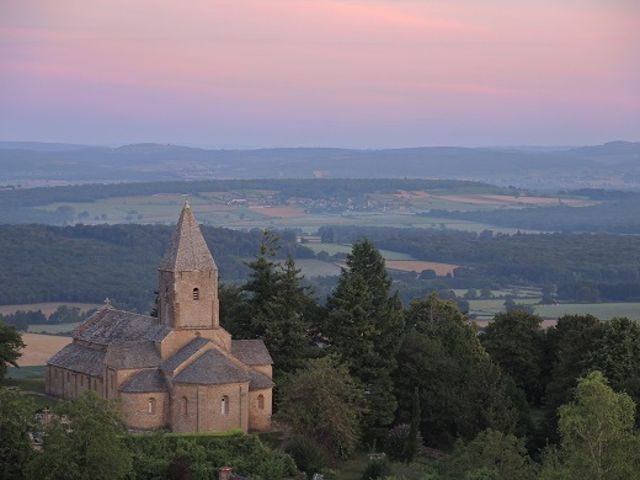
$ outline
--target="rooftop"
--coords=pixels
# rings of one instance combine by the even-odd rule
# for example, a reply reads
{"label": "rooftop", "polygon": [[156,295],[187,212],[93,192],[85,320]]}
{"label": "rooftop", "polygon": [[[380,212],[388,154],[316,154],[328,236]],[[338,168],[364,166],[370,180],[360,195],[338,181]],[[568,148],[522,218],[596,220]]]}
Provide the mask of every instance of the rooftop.
{"label": "rooftop", "polygon": [[190,206],[187,202],[182,211],[168,249],[159,266],[159,270],[164,271],[180,272],[189,271],[206,271],[217,270],[215,263]]}

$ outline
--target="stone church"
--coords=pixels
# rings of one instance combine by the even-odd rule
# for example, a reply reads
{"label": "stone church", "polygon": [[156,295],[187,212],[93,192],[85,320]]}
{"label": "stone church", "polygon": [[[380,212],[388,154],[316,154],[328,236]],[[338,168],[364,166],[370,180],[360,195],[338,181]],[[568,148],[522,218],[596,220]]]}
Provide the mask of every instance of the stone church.
{"label": "stone church", "polygon": [[70,400],[87,390],[93,390],[106,399],[118,399],[125,423],[134,430],[168,429],[175,432],[208,432],[234,429],[264,431],[270,429],[272,408],[272,360],[262,340],[236,340],[219,324],[218,269],[188,203],[183,209],[168,250],[159,267],[159,295],[158,318],[117,310],[106,304],[73,332],[73,342],[52,356],[47,364],[46,393]]}

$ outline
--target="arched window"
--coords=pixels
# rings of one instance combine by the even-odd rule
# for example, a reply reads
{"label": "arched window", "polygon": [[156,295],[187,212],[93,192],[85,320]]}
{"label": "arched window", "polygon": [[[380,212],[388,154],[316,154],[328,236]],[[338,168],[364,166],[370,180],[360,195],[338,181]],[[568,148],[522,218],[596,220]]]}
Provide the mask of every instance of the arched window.
{"label": "arched window", "polygon": [[261,394],[259,394],[257,398],[257,403],[258,409],[263,410],[264,408],[264,396]]}
{"label": "arched window", "polygon": [[228,415],[229,411],[229,400],[228,396],[223,396],[220,402],[220,413],[225,416]]}
{"label": "arched window", "polygon": [[183,396],[181,400],[181,412],[183,416],[188,416],[188,400],[187,398]]}
{"label": "arched window", "polygon": [[193,297],[193,300],[198,301],[200,297],[199,293],[199,289],[198,288],[194,288],[192,293]]}
{"label": "arched window", "polygon": [[150,398],[148,401],[148,410],[147,408],[148,414],[155,414],[156,406],[156,402],[154,398]]}

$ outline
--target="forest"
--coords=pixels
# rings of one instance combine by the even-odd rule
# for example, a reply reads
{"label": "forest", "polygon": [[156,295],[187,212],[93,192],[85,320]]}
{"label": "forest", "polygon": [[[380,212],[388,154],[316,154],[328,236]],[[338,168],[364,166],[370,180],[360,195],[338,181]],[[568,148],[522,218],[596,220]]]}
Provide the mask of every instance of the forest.
{"label": "forest", "polygon": [[[359,476],[362,480],[555,479],[617,480],[638,478],[640,437],[637,425],[637,407],[640,401],[640,323],[623,318],[603,322],[592,316],[566,316],[556,326],[543,331],[540,317],[516,310],[498,316],[481,335],[453,303],[431,295],[403,306],[385,269],[383,257],[369,240],[359,240],[346,259],[347,265],[325,305],[319,305],[304,286],[292,257],[278,261],[279,240],[268,232],[260,239],[261,250],[248,265],[248,279],[236,287],[225,287],[221,307],[221,323],[237,338],[263,338],[274,360],[274,377],[277,387],[276,418],[288,427],[283,435],[262,438],[238,436],[232,432],[221,436],[130,435],[123,431],[114,407],[91,393],[56,407],[74,425],[71,429],[56,420],[46,427],[42,453],[34,453],[25,441],[34,407],[14,391],[0,387],[0,427],[8,432],[0,460],[16,479],[58,479],[70,461],[78,467],[63,478],[87,478],[88,472],[108,470],[110,477],[98,474],[90,478],[150,479],[155,478],[211,478],[216,469],[228,462],[249,478],[271,480],[294,477],[311,479],[313,473],[323,473],[327,479],[338,478],[345,461],[362,452],[376,452]],[[14,330],[0,324],[1,366],[16,359],[14,346],[21,342]]]}
{"label": "forest", "polygon": [[[417,259],[461,264],[453,277],[436,277],[430,274],[394,273],[393,279],[404,303],[430,292],[455,288],[497,288],[508,285],[535,286],[552,292],[558,300],[591,302],[608,301],[637,301],[640,297],[640,237],[608,234],[521,234],[511,235],[418,229],[379,228],[335,226],[321,228],[319,232],[324,241],[349,244],[366,237],[382,248],[410,254]],[[159,225],[130,225],[56,227],[36,225],[0,226],[0,304],[23,304],[54,301],[100,303],[108,296],[120,307],[148,312],[153,303],[157,279],[156,268],[169,240],[171,227]],[[262,234],[260,230],[243,231],[203,226],[203,232],[217,262],[222,282],[233,284],[244,280],[249,272],[245,262],[258,252]],[[276,231],[281,240],[281,259],[290,254],[296,259],[315,258],[332,261],[344,261],[344,253],[331,258],[322,252],[317,254],[296,240],[296,231]],[[306,279],[322,302],[336,283],[336,277]]]}

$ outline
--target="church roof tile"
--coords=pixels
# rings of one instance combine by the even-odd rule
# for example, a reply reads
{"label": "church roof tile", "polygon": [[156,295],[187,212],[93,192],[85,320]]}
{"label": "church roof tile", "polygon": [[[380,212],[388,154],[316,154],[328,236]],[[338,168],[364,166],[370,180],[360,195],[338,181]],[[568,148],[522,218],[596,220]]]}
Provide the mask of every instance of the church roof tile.
{"label": "church roof tile", "polygon": [[218,270],[190,206],[187,202],[182,211],[168,249],[159,266],[159,270],[164,271],[180,272],[189,271],[205,271]]}
{"label": "church roof tile", "polygon": [[203,354],[187,367],[174,377],[174,383],[208,384],[244,383],[250,380],[248,371],[237,365],[216,349],[211,349]]}
{"label": "church roof tile", "polygon": [[93,376],[98,376],[102,375],[104,367],[105,352],[80,345],[75,343],[71,343],[52,356],[47,363],[53,366],[59,367]]}
{"label": "church roof tile", "polygon": [[153,369],[151,370],[143,370],[135,374],[120,387],[120,391],[126,393],[137,393],[164,392],[168,390],[164,375],[157,369]]}
{"label": "church roof tile", "polygon": [[234,357],[246,364],[251,366],[264,365],[271,365],[273,361],[263,341],[259,339],[253,339],[249,340],[232,340],[232,346],[231,350]]}

